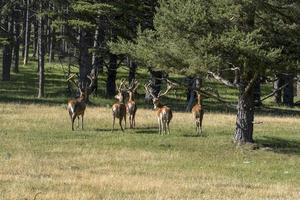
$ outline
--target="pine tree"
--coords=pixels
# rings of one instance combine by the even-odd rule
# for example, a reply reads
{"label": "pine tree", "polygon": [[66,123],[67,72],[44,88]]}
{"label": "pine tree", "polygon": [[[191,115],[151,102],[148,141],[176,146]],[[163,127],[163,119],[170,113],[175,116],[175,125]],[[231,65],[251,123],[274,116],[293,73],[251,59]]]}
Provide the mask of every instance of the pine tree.
{"label": "pine tree", "polygon": [[[116,52],[124,54],[128,54],[138,60],[145,65],[171,72],[179,73],[185,75],[193,75],[210,73],[213,74],[221,65],[223,69],[232,69],[232,66],[239,71],[235,74],[240,83],[234,85],[239,91],[239,97],[237,107],[236,129],[234,135],[234,140],[239,143],[253,142],[254,100],[254,86],[257,81],[258,77],[268,74],[274,74],[275,71],[285,70],[287,65],[292,66],[296,58],[292,58],[286,56],[284,51],[289,48],[271,40],[274,38],[268,36],[272,33],[275,39],[279,35],[268,26],[272,20],[272,12],[270,10],[272,6],[277,5],[279,1],[264,2],[252,0],[242,0],[234,1],[228,0],[210,1],[194,0],[196,1],[182,0],[169,0],[167,1],[160,1],[160,5],[154,21],[154,30],[139,31],[137,39],[133,42],[120,39],[119,43],[115,43],[111,44],[111,48]],[[285,11],[287,15],[299,5],[293,4],[292,8],[287,7]],[[281,12],[277,12],[278,21],[286,17]],[[284,22],[283,28],[288,25]]]}

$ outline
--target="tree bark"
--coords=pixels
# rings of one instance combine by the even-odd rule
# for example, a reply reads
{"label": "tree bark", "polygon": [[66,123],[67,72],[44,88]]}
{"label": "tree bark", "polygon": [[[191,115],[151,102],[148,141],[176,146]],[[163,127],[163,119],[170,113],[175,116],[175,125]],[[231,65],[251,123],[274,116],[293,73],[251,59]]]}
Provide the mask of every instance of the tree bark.
{"label": "tree bark", "polygon": [[116,91],[116,85],[115,80],[116,82],[117,68],[117,56],[113,54],[110,54],[110,62],[108,70],[107,78],[106,89],[107,96],[112,97],[115,95]]}
{"label": "tree bark", "polygon": [[254,88],[254,102],[255,106],[259,107],[260,106],[262,105],[261,98],[261,82],[260,77],[255,81]]}
{"label": "tree bark", "polygon": [[240,144],[247,143],[253,143],[253,131],[254,111],[254,90],[252,86],[246,94],[245,91],[245,84],[241,83],[239,89],[240,93],[237,108],[236,128],[235,132],[234,137],[235,142]]}
{"label": "tree bark", "polygon": [[[38,94],[38,98],[40,98],[44,97],[44,91],[45,79],[44,66],[45,48],[44,31],[44,20],[42,16],[38,16],[38,59],[39,77],[39,83]],[[40,11],[42,11],[42,2],[40,2]]]}
{"label": "tree bark", "polygon": [[285,106],[289,106],[290,107],[294,106],[294,87],[293,82],[294,76],[289,74],[283,76],[284,82],[284,83],[288,83],[288,84],[283,90],[283,103]]}
{"label": "tree bark", "polygon": [[8,31],[5,35],[7,39],[7,43],[3,45],[3,51],[2,68],[3,66],[2,73],[2,80],[5,81],[10,81],[10,75],[12,59],[12,38],[11,38],[13,33],[12,28],[12,23],[7,16],[5,23],[4,21],[4,29]]}
{"label": "tree bark", "polygon": [[24,59],[23,64],[26,65],[28,64],[29,49],[30,39],[30,28],[31,30],[30,23],[30,18],[29,20],[30,14],[30,0],[26,0],[26,8],[25,25],[25,36],[24,41],[25,39],[24,44]]}

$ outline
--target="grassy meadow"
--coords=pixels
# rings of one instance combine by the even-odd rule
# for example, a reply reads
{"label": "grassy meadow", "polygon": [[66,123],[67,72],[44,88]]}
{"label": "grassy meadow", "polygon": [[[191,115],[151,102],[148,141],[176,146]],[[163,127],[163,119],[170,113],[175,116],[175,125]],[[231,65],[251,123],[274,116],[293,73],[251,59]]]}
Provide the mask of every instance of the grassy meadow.
{"label": "grassy meadow", "polygon": [[[46,89],[47,98],[35,100],[37,79],[36,69],[31,65],[22,69],[20,74],[12,74],[12,81],[8,83],[0,82],[0,199],[56,199],[171,199],[254,199],[300,199],[300,131],[299,108],[292,109],[274,106],[268,101],[265,108],[258,110],[256,121],[254,137],[256,144],[239,147],[232,143],[235,118],[234,112],[226,110],[223,105],[209,99],[205,100],[206,111],[203,123],[204,136],[196,137],[191,114],[182,112],[184,97],[172,97],[163,100],[175,108],[174,118],[171,124],[171,134],[163,136],[157,135],[157,124],[154,112],[149,106],[142,106],[143,100],[139,98],[140,108],[137,112],[136,129],[132,130],[127,129],[124,134],[119,129],[111,133],[112,119],[110,105],[115,101],[104,97],[104,91],[99,90],[100,96],[91,98],[92,103],[86,110],[84,125],[86,129],[72,132],[70,120],[66,110],[66,83],[59,66],[48,67]],[[223,89],[218,85],[221,95],[234,102],[236,91]],[[104,89],[104,78],[102,74],[99,88]],[[119,76],[125,75],[127,71],[122,71]],[[265,87],[266,93],[271,88]],[[146,76],[141,73],[140,77]]]}

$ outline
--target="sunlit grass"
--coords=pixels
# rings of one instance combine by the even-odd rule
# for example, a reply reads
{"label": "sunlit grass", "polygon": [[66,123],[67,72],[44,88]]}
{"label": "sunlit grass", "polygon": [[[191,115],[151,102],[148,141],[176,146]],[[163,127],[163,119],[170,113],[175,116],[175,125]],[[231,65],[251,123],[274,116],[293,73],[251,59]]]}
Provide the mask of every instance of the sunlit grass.
{"label": "sunlit grass", "polygon": [[161,136],[157,134],[157,126],[155,117],[152,110],[139,109],[137,115],[137,128],[123,133],[119,130],[111,134],[111,112],[110,108],[88,107],[86,113],[85,130],[71,131],[70,121],[66,111],[64,105],[59,106],[12,104],[0,104],[0,137],[0,199],[33,199],[37,193],[36,199],[296,199],[300,198],[300,175],[299,171],[300,159],[300,142],[299,138],[300,122],[296,117],[281,117],[259,116],[256,120],[264,123],[255,125],[255,139],[258,143],[259,149],[253,150],[253,146],[240,148],[235,146],[231,141],[235,116],[230,114],[205,113],[204,122],[204,137],[195,137],[191,113],[175,113],[171,126],[171,135]]}

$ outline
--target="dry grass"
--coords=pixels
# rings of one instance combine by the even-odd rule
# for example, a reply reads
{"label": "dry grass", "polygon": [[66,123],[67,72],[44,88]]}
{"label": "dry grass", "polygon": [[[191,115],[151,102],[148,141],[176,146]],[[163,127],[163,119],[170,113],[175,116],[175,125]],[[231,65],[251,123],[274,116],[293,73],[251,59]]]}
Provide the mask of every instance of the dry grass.
{"label": "dry grass", "polygon": [[152,111],[146,110],[137,110],[137,130],[127,130],[124,134],[119,131],[111,133],[111,113],[109,108],[103,108],[95,107],[86,109],[85,130],[70,131],[71,125],[64,106],[53,106],[6,104],[0,104],[0,199],[155,199],[300,199],[300,176],[299,171],[300,161],[298,148],[299,144],[300,121],[295,117],[278,117],[260,116],[255,120],[263,123],[255,126],[255,138],[262,144],[271,144],[276,139],[289,142],[284,146],[273,146],[267,150],[252,150],[248,148],[236,148],[231,142],[235,115],[205,113],[204,122],[205,137],[194,137],[194,130],[191,113],[175,113],[174,119],[171,126],[171,135],[165,136],[158,136],[156,128],[157,124]]}

